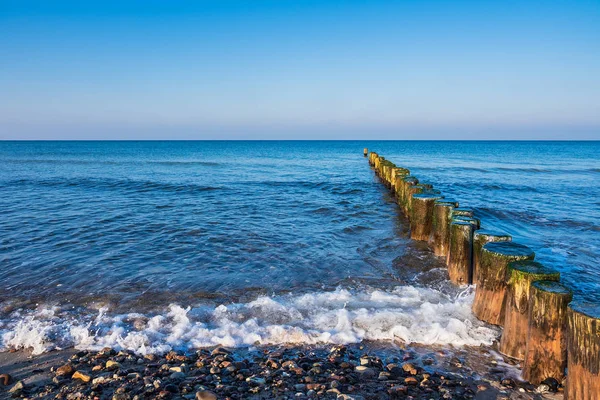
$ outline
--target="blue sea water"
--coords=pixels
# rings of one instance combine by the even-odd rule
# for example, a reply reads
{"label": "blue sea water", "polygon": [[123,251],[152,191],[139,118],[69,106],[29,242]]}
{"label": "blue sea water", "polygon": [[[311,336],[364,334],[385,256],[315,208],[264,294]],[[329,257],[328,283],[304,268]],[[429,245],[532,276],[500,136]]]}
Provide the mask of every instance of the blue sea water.
{"label": "blue sea water", "polygon": [[0,346],[5,347],[31,347],[37,352],[68,345],[90,348],[112,345],[144,352],[217,344],[349,342],[367,339],[412,341],[443,344],[490,344],[498,331],[475,320],[469,310],[473,288],[454,288],[447,280],[443,264],[422,244],[409,240],[407,223],[387,190],[379,183],[362,154],[363,146],[377,152],[476,212],[484,228],[504,231],[535,251],[538,262],[557,268],[578,299],[600,302],[600,142],[405,142],[401,141],[327,142],[0,142]]}

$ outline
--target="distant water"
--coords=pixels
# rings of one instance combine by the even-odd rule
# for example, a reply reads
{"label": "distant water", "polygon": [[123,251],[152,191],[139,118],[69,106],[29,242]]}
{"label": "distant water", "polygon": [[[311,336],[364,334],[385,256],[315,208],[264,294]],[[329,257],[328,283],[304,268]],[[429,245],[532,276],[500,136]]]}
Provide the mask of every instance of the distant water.
{"label": "distant water", "polygon": [[441,262],[424,246],[408,240],[406,223],[390,195],[377,180],[362,155],[363,146],[375,151],[474,210],[485,228],[501,229],[535,250],[538,261],[558,269],[580,299],[600,302],[600,142],[362,142],[0,142],[0,346],[32,347],[37,352],[68,345],[89,348],[114,346],[147,352],[221,344],[352,342],[367,339],[466,345],[490,344],[498,331],[477,321],[469,312],[474,289],[452,287]]}

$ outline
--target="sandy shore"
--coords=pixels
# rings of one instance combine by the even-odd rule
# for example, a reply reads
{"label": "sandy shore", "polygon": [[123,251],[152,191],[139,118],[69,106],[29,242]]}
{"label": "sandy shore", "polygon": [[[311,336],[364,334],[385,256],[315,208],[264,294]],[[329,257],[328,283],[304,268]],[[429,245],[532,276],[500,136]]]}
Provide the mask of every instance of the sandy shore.
{"label": "sandy shore", "polygon": [[143,356],[107,349],[97,352],[79,351],[71,349],[34,356],[25,351],[0,353],[0,374],[10,374],[10,382],[5,386],[0,381],[0,398],[115,399],[228,399],[310,398],[359,399],[562,399],[562,391],[538,393],[540,388],[518,381],[518,369],[483,348],[437,348],[425,346],[393,347],[372,342],[348,346],[274,347],[262,347],[251,349],[228,349],[220,348],[204,349],[184,354],[173,352],[161,356],[151,355]]}

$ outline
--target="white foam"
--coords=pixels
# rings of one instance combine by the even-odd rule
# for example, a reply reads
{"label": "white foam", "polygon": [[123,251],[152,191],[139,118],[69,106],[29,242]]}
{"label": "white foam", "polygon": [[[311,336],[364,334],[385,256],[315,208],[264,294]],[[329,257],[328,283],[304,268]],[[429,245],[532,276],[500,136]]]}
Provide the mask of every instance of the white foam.
{"label": "white foam", "polygon": [[[478,321],[471,313],[472,290],[467,290],[455,298],[451,298],[433,289],[410,286],[400,286],[391,291],[368,289],[357,291],[339,288],[335,291],[273,297],[260,297],[248,303],[235,303],[210,307],[185,308],[175,304],[170,305],[163,315],[145,316],[138,314],[111,315],[107,309],[100,309],[97,316],[88,316],[87,322],[81,322],[83,316],[75,316],[66,311],[44,308],[23,315],[17,311],[0,328],[2,348],[30,348],[37,354],[56,348],[74,346],[79,349],[97,350],[106,347],[132,350],[140,354],[159,353],[175,349],[188,349],[218,345],[234,347],[262,344],[281,344],[352,343],[368,340],[390,341],[399,340],[409,343],[467,345],[490,345],[497,336],[498,331]],[[142,327],[132,325],[135,319],[146,321]]]}

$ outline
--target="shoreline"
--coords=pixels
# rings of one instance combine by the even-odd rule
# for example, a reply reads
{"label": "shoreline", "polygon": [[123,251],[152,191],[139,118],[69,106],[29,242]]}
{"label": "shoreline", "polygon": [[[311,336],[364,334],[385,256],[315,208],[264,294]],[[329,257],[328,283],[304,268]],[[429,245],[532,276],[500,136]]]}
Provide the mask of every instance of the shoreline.
{"label": "shoreline", "polygon": [[[0,398],[139,399],[150,398],[179,399],[258,399],[283,398],[393,399],[397,398],[430,399],[563,399],[562,393],[536,393],[537,387],[518,380],[515,376],[518,371],[515,366],[503,360],[490,347],[407,345],[377,342],[363,342],[347,345],[269,346],[227,349],[222,347],[205,348],[186,353],[172,351],[166,354],[141,356],[134,353],[107,348],[98,352],[69,349],[54,351],[35,356],[24,350],[0,353],[0,374],[10,374],[11,382],[6,387],[0,383]],[[14,389],[23,383],[23,389]]]}

